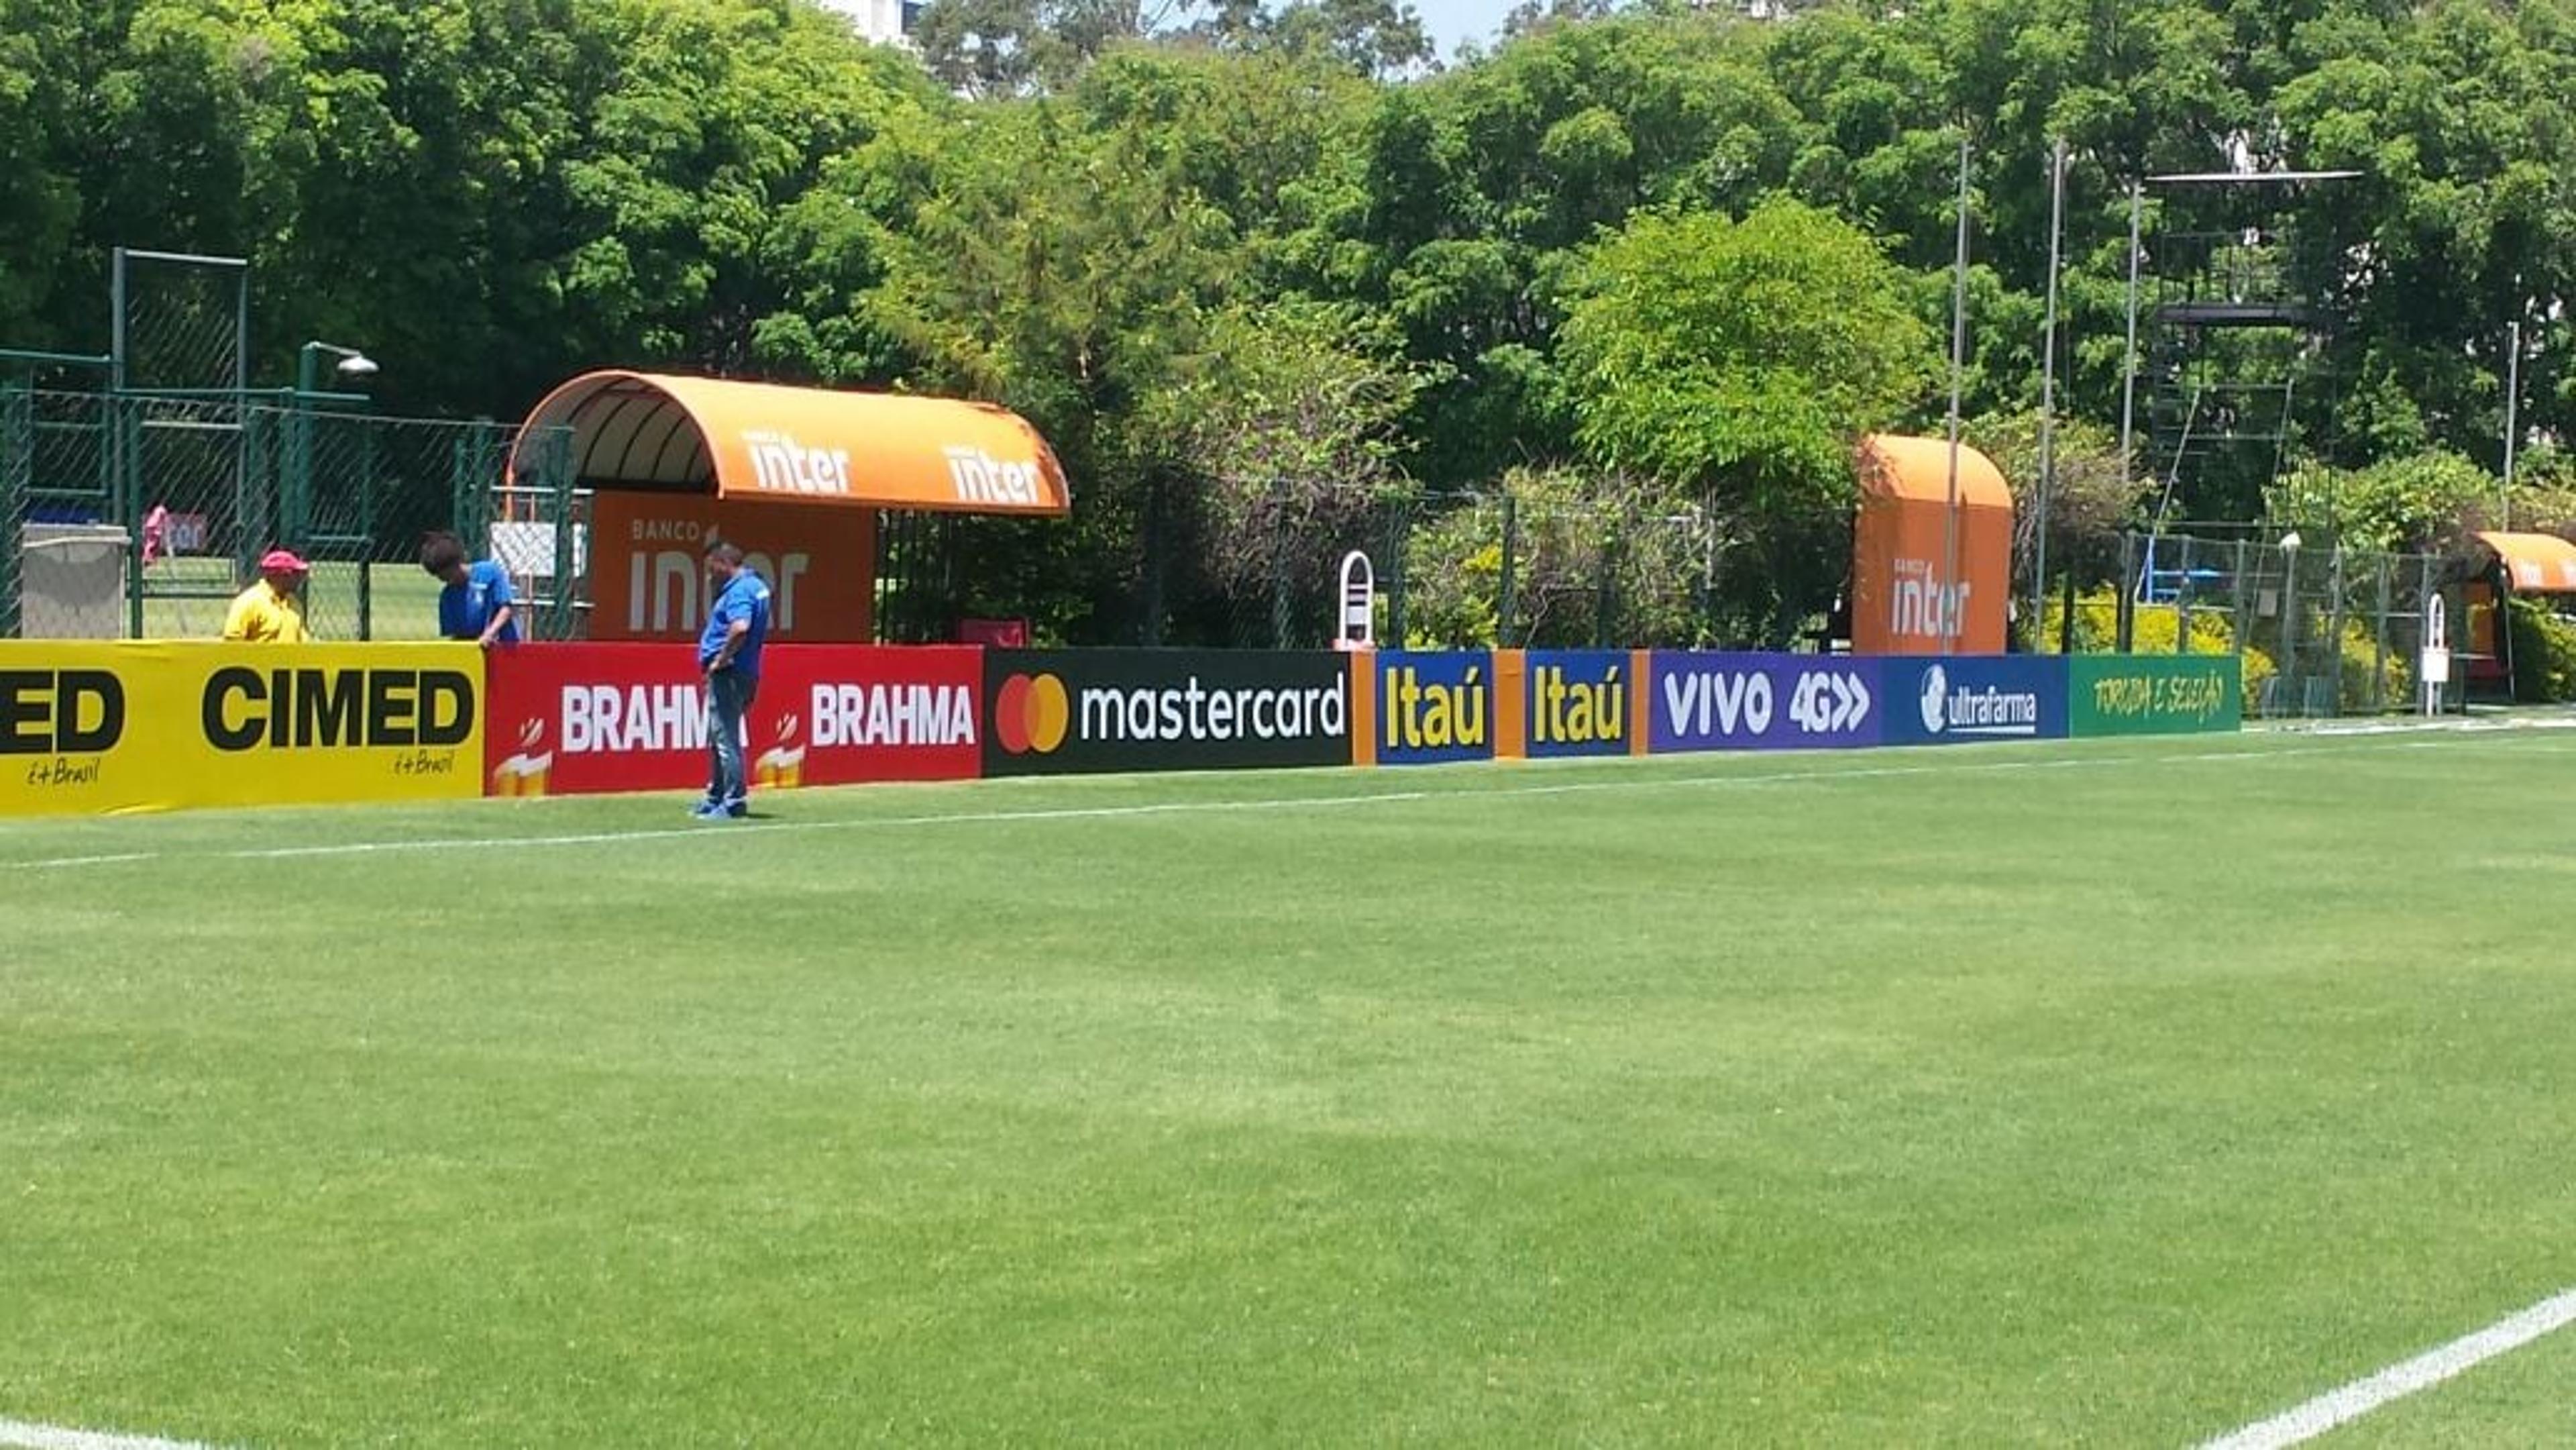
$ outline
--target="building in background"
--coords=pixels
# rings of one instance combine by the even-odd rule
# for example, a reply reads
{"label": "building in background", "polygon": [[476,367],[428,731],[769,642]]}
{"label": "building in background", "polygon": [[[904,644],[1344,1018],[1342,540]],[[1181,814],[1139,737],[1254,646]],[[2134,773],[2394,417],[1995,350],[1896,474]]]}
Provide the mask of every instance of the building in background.
{"label": "building in background", "polygon": [[825,8],[847,15],[851,18],[858,33],[866,39],[879,44],[909,45],[907,37],[914,26],[921,8],[920,0],[820,0]]}

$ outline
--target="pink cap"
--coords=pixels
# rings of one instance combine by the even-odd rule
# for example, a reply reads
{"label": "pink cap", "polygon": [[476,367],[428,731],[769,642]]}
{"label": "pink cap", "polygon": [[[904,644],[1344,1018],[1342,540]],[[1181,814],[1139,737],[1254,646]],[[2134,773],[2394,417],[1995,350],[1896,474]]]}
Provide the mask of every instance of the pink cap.
{"label": "pink cap", "polygon": [[305,574],[310,570],[306,562],[290,551],[282,549],[273,549],[261,558],[259,567],[262,574],[277,573]]}

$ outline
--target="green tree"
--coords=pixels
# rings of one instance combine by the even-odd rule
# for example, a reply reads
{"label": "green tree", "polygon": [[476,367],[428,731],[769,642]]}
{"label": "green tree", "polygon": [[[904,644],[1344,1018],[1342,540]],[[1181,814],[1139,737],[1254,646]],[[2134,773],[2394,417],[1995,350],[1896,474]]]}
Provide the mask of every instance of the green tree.
{"label": "green tree", "polygon": [[2466,458],[2449,452],[2435,451],[2384,460],[2354,471],[2311,462],[2280,478],[2266,496],[2267,515],[2281,525],[2329,528],[2337,541],[2357,549],[2381,552],[2428,552],[2451,548],[2474,529],[2493,527],[2501,490],[2500,480]]}
{"label": "green tree", "polygon": [[1241,607],[1285,585],[1310,602],[1344,550],[1373,547],[1383,511],[1412,492],[1397,460],[1400,422],[1422,380],[1402,361],[1399,337],[1346,306],[1291,302],[1228,309],[1210,319],[1200,353],[1177,361],[1174,377],[1139,407],[1137,429],[1165,451],[1161,477],[1194,506],[1186,522],[1212,580]]}
{"label": "green tree", "polygon": [[1859,434],[1886,426],[1915,404],[1934,373],[1932,340],[1907,303],[1903,276],[1870,238],[1834,217],[1794,200],[1775,197],[1737,221],[1708,212],[1646,213],[1584,254],[1568,285],[1572,299],[1560,341],[1566,381],[1585,445],[1603,464],[1655,480],[1708,510],[1726,541],[1751,544],[1763,568],[1739,572],[1730,603],[1774,642],[1785,643],[1802,614],[1822,604],[1839,576],[1839,557],[1820,557],[1813,541],[1843,533],[1857,493],[1851,458]]}
{"label": "green tree", "polygon": [[2288,45],[2276,110],[2291,151],[2304,165],[2358,169],[2360,179],[2318,193],[2314,223],[2341,242],[2339,249],[2307,259],[2312,285],[2331,299],[2344,324],[2335,337],[2334,368],[2355,384],[2318,434],[2333,461],[2350,465],[2433,445],[2494,462],[2500,450],[2505,343],[2511,323],[2523,323],[2528,354],[2520,421],[2543,434],[2562,432],[2576,419],[2576,401],[2563,360],[2570,337],[2563,303],[2576,289],[2576,177],[2567,160],[2576,127],[2576,5],[2550,0],[2510,7],[2445,0],[2425,7],[2339,5],[2296,31]]}

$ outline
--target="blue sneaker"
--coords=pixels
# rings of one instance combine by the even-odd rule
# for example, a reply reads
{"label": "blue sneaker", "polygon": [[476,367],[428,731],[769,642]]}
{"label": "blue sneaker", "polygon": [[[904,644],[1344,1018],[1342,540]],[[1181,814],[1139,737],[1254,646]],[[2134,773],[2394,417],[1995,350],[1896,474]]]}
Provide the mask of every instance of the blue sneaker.
{"label": "blue sneaker", "polygon": [[747,800],[733,800],[720,807],[720,814],[728,818],[739,819],[747,817],[748,811]]}
{"label": "blue sneaker", "polygon": [[726,808],[718,802],[711,800],[702,800],[691,809],[692,819],[709,820],[726,818],[727,813]]}

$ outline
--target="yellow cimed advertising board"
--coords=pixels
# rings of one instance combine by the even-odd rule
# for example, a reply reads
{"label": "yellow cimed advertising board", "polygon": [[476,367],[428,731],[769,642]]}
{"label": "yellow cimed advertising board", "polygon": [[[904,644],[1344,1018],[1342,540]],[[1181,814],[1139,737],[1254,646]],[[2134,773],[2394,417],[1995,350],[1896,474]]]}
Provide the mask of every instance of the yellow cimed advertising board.
{"label": "yellow cimed advertising board", "polygon": [[0,815],[120,812],[218,806],[469,798],[480,794],[484,665],[479,649],[457,644],[267,645],[165,642],[90,644],[0,641]]}

